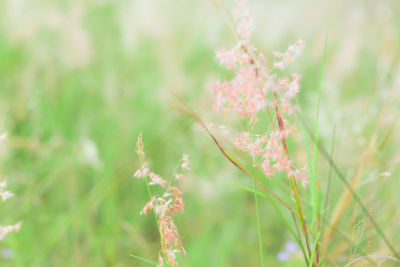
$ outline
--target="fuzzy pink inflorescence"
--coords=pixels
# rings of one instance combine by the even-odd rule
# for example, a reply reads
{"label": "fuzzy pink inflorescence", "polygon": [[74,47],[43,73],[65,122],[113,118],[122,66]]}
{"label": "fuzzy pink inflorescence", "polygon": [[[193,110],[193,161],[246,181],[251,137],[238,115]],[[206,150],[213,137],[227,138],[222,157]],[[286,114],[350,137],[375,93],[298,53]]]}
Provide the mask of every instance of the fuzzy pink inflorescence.
{"label": "fuzzy pink inflorescence", "polygon": [[[0,225],[0,241],[4,239],[9,233],[13,232],[17,232],[21,229],[22,223],[23,222],[19,222],[13,225]],[[7,182],[5,180],[0,182],[0,197],[3,202],[15,195],[13,193],[7,190],[6,191],[7,186]],[[3,133],[1,134],[0,135],[0,144],[2,144],[6,141],[7,137],[7,133]]]}
{"label": "fuzzy pink inflorescence", "polygon": [[264,56],[250,43],[250,36],[253,29],[253,21],[250,16],[244,0],[238,0],[236,11],[234,16],[237,35],[239,40],[238,44],[230,50],[217,49],[217,58],[222,65],[235,71],[235,75],[231,81],[216,81],[211,85],[211,89],[215,96],[214,110],[225,113],[232,112],[245,118],[252,128],[257,123],[260,112],[265,112],[270,109],[274,110],[281,123],[279,129],[260,136],[253,135],[249,132],[245,132],[235,138],[235,144],[241,150],[249,152],[264,172],[266,176],[271,177],[277,172],[283,172],[301,182],[305,187],[308,181],[308,176],[305,168],[294,169],[292,163],[281,144],[282,140],[296,130],[295,125],[290,125],[285,117],[295,112],[291,100],[300,91],[300,75],[294,73],[288,77],[282,77],[281,71],[293,63],[297,57],[301,54],[305,43],[301,40],[290,46],[286,52],[273,52],[275,61],[269,69]]}
{"label": "fuzzy pink inflorescence", "polygon": [[157,219],[161,240],[161,250],[159,256],[159,266],[169,266],[178,267],[178,264],[176,260],[176,253],[180,253],[184,254],[185,252],[182,242],[181,242],[177,228],[172,218],[175,213],[184,211],[184,205],[182,197],[182,193],[178,187],[172,186],[173,182],[184,179],[184,175],[177,171],[189,170],[189,155],[185,154],[183,155],[174,172],[171,179],[168,183],[161,177],[145,166],[149,165],[144,161],[144,151],[141,134],[139,135],[137,143],[137,152],[141,160],[141,167],[135,172],[134,176],[140,179],[148,179],[148,186],[153,186],[160,185],[164,192],[160,195],[153,195],[148,203],[146,203],[140,214],[148,214],[154,210]]}

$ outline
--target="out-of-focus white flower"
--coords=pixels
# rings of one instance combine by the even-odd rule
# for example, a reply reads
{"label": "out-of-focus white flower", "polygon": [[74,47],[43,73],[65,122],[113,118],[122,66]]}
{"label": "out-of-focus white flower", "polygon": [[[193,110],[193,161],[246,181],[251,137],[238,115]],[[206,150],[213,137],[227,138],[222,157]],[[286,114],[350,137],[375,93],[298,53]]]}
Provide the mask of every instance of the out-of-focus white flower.
{"label": "out-of-focus white flower", "polygon": [[4,143],[7,138],[8,135],[7,132],[4,132],[0,134],[0,143]]}
{"label": "out-of-focus white flower", "polygon": [[7,185],[7,184],[6,180],[5,180],[1,182],[0,185],[0,189],[1,191],[5,189]]}
{"label": "out-of-focus white flower", "polygon": [[102,163],[99,157],[98,148],[95,142],[88,138],[86,138],[82,141],[82,145],[83,159],[84,161],[91,166],[96,169],[100,169],[102,167]]}
{"label": "out-of-focus white flower", "polygon": [[189,155],[187,154],[183,154],[181,161],[182,160],[181,168],[186,170],[190,170],[189,163]]}
{"label": "out-of-focus white flower", "polygon": [[2,191],[4,192],[0,192],[0,195],[2,199],[2,201],[4,201],[13,196],[14,194],[9,191]]}
{"label": "out-of-focus white flower", "polygon": [[0,240],[3,240],[9,233],[14,232],[18,232],[21,228],[22,222],[18,222],[17,224],[13,225],[4,226],[0,226]]}
{"label": "out-of-focus white flower", "polygon": [[6,181],[5,180],[0,183],[0,196],[2,200],[3,201],[4,201],[13,196],[14,194],[9,191],[6,191],[5,189],[7,185]]}
{"label": "out-of-focus white flower", "polygon": [[384,172],[379,175],[383,177],[387,177],[391,176],[391,172]]}
{"label": "out-of-focus white flower", "polygon": [[[13,232],[18,232],[21,228],[22,222],[18,222],[17,224],[13,225],[1,226],[0,224],[0,240],[3,240],[8,233]],[[0,182],[0,196],[2,200],[3,201],[4,201],[13,196],[14,194],[9,191],[6,190],[7,184],[6,180],[4,180]],[[3,132],[0,136],[0,143],[4,143],[7,137],[7,133]]]}

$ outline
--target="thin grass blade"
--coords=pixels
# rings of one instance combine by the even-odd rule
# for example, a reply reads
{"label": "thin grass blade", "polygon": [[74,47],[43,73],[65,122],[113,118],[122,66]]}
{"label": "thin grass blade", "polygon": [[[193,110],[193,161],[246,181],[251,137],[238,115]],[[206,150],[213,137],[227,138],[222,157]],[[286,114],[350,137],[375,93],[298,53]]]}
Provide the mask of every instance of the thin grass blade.
{"label": "thin grass blade", "polygon": [[149,264],[157,266],[158,264],[158,263],[142,257],[135,255],[131,254],[130,256],[136,259]]}
{"label": "thin grass blade", "polygon": [[316,144],[319,140],[319,114],[321,98],[322,88],[322,83],[325,64],[326,55],[327,49],[327,43],[328,41],[326,36],[325,40],[323,53],[320,70],[319,79],[318,92],[318,96],[316,114],[314,126],[315,132],[315,137],[317,141],[314,145],[313,159],[313,163],[310,182],[311,202],[313,205],[313,218],[312,220],[315,225],[318,215],[320,212],[320,205],[317,199],[317,176],[318,154],[318,145]]}
{"label": "thin grass blade", "polygon": [[361,199],[351,186],[336,164],[327,151],[321,143],[315,139],[315,137],[310,129],[307,125],[303,117],[296,111],[296,115],[305,127],[310,137],[318,146],[320,153],[325,159],[332,167],[337,176],[345,185],[351,194],[354,200],[359,204],[362,211],[366,215],[378,234],[382,238],[386,245],[390,250],[396,257],[396,258],[400,258],[400,254],[398,252],[391,243],[381,228],[377,223]]}

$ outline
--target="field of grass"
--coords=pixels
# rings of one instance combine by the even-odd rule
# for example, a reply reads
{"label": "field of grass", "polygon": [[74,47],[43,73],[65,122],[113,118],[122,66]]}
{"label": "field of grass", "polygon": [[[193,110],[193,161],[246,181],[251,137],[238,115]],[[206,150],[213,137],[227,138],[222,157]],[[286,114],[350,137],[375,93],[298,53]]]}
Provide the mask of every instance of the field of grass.
{"label": "field of grass", "polygon": [[[148,200],[145,183],[132,175],[140,165],[135,150],[136,137],[142,133],[147,158],[155,171],[164,177],[169,176],[184,152],[190,155],[191,169],[181,184],[186,211],[174,217],[188,255],[177,257],[181,266],[260,266],[254,195],[242,188],[252,188],[253,183],[226,159],[210,137],[196,122],[174,109],[176,93],[207,123],[216,124],[214,132],[225,148],[247,167],[251,165],[250,156],[235,148],[232,141],[241,131],[238,117],[217,113],[212,110],[213,97],[208,84],[217,78],[232,78],[233,72],[224,69],[216,60],[215,49],[232,47],[236,41],[223,12],[213,1],[156,0],[110,1],[76,1],[17,0],[0,2],[0,133],[6,131],[9,139],[0,148],[0,174],[15,196],[0,205],[1,225],[23,221],[22,229],[0,242],[0,266],[151,266],[131,256],[132,254],[157,262],[160,244],[154,217],[138,214]],[[400,139],[400,1],[337,1],[288,0],[276,1],[248,0],[254,19],[253,43],[271,60],[273,50],[284,50],[301,37],[305,42],[304,52],[289,69],[302,75],[300,92],[297,98],[298,107],[307,125],[314,131],[322,57],[326,39],[327,47],[321,90],[319,117],[319,139],[330,154],[335,129],[333,159],[347,181],[354,182],[353,187],[396,250],[400,251],[399,207]],[[340,267],[361,256],[372,254],[394,256],[358,204],[351,197],[340,202],[347,189],[331,169],[326,157],[316,156],[323,200],[330,176],[330,190],[324,225],[334,222],[335,227],[327,245],[330,256]],[[300,249],[283,262],[277,257],[294,238],[267,197],[258,196],[260,214],[264,266],[305,266]],[[313,155],[314,145],[310,137],[304,139],[301,122],[293,115],[298,130],[287,142],[297,165],[307,165],[307,148]],[[284,199],[292,204],[289,181],[283,174],[261,180]],[[311,188],[300,187],[306,218],[312,218],[313,206],[309,197]],[[396,261],[374,258],[350,266],[396,266]],[[224,2],[230,13],[235,4],[233,0]],[[335,266],[327,257],[322,266]],[[290,214],[282,209],[282,217],[290,219]],[[267,117],[263,117],[260,125],[268,125]]]}

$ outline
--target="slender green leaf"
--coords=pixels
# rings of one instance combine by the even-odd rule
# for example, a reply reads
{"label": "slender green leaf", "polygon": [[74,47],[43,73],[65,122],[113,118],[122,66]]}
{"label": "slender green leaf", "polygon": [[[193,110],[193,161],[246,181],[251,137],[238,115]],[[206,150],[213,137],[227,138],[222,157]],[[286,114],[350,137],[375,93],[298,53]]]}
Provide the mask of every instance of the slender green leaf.
{"label": "slender green leaf", "polygon": [[[325,200],[324,211],[322,221],[323,225],[321,226],[323,227],[326,220],[328,206],[329,200],[330,186],[331,182],[332,170],[332,165],[329,165],[328,178],[328,179],[325,196]],[[333,158],[334,152],[335,141],[336,131],[336,125],[334,125],[333,129],[332,142],[330,154],[330,157]],[[323,233],[323,230],[322,231]]]}
{"label": "slender green leaf", "polygon": [[[318,153],[318,147],[315,142],[314,146],[313,163],[311,175],[310,184],[311,202],[313,206],[313,224],[317,221],[318,214],[320,213],[319,204],[317,197],[317,175]],[[316,113],[314,129],[315,129],[315,136],[317,143],[319,140],[319,114],[321,98],[322,89],[322,85],[323,75],[325,63],[327,47],[327,38],[325,38],[325,41],[323,54],[321,64],[319,77],[318,96]]]}
{"label": "slender green leaf", "polygon": [[131,254],[130,256],[136,259],[144,262],[149,264],[157,266],[158,264],[158,263],[142,257]]}
{"label": "slender green leaf", "polygon": [[283,215],[281,211],[275,202],[273,198],[271,198],[268,194],[257,191],[255,192],[254,189],[248,188],[249,187],[228,183],[222,182],[218,184],[220,184],[249,192],[254,193],[254,191],[257,195],[267,198],[271,203],[289,230],[292,234],[299,246],[302,246],[301,242],[299,238],[296,233],[295,229],[293,227]]}
{"label": "slender green leaf", "polygon": [[297,111],[296,114],[299,119],[305,127],[310,137],[318,146],[320,153],[325,159],[332,167],[337,176],[345,185],[351,194],[354,200],[359,204],[362,211],[366,215],[378,234],[380,235],[387,246],[396,257],[400,259],[400,255],[391,243],[385,234],[382,229],[377,223],[361,199],[351,186],[341,171],[322,144],[322,143],[316,141],[315,137],[310,129],[306,124],[304,119]]}
{"label": "slender green leaf", "polygon": [[320,236],[320,232],[319,231],[314,242],[314,248],[313,246],[311,257],[309,263],[309,267],[312,267],[313,265],[314,259],[318,246]]}

